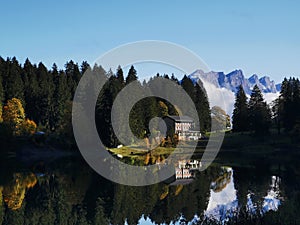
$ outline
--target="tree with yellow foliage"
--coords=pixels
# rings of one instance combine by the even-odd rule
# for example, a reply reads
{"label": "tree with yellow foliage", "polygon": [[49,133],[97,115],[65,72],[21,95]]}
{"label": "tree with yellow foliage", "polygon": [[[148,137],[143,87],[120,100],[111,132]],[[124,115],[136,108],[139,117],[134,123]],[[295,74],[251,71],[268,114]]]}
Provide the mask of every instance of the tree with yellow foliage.
{"label": "tree with yellow foliage", "polygon": [[3,121],[5,125],[7,125],[14,135],[18,135],[20,132],[20,130],[21,126],[25,119],[25,111],[20,100],[16,98],[12,98],[12,99],[7,101],[7,103],[3,108]]}
{"label": "tree with yellow foliage", "polygon": [[25,119],[25,111],[20,100],[16,98],[12,98],[12,99],[7,101],[7,103],[3,108],[3,113],[2,118],[3,116],[3,122],[11,132],[11,133],[16,136],[23,135],[32,134],[36,131],[36,126],[35,122],[27,119]]}
{"label": "tree with yellow foliage", "polygon": [[25,119],[21,125],[20,130],[22,135],[33,135],[36,131],[37,126],[36,124],[33,120]]}

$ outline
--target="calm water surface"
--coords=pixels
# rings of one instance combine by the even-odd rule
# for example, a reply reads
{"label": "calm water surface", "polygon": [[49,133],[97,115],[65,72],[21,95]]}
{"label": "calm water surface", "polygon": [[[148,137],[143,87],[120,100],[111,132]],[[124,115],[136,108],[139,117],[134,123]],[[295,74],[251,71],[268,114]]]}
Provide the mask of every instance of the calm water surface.
{"label": "calm water surface", "polygon": [[49,159],[29,161],[11,155],[1,157],[0,196],[0,224],[10,224],[14,225],[23,224],[110,224],[220,224],[229,223],[244,224],[239,221],[250,221],[260,218],[259,220],[274,221],[266,224],[297,224],[299,220],[298,212],[300,199],[299,188],[299,166],[292,158],[289,163],[274,163],[266,161],[250,164],[226,163],[221,160],[203,172],[198,172],[195,179],[191,183],[184,185],[180,183],[175,184],[161,183],[144,187],[133,187],[116,184],[106,180],[91,170],[89,166],[78,156],[68,157],[57,159]]}

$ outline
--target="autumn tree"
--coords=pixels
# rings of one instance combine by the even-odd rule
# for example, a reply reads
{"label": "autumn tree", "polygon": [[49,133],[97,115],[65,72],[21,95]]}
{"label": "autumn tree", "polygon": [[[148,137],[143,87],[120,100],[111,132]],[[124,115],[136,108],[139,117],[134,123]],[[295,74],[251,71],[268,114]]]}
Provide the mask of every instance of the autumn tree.
{"label": "autumn tree", "polygon": [[159,117],[163,117],[168,115],[168,108],[166,104],[162,101],[160,101],[162,100],[158,101],[158,105]]}
{"label": "autumn tree", "polygon": [[14,98],[12,99],[7,101],[7,103],[3,108],[3,123],[9,128],[13,135],[20,135],[21,133],[21,127],[25,119],[25,113],[24,109],[20,100],[16,98]]}
{"label": "autumn tree", "polygon": [[231,126],[230,121],[230,117],[222,108],[218,106],[215,106],[211,108],[212,119],[214,126],[212,129],[217,130],[225,130],[226,128]]}
{"label": "autumn tree", "polygon": [[33,135],[36,131],[37,127],[36,123],[32,120],[28,119],[25,119],[22,123],[20,127],[20,134],[23,135],[27,136],[29,135]]}
{"label": "autumn tree", "polygon": [[31,135],[35,133],[37,126],[35,122],[31,120],[25,118],[25,111],[20,100],[16,98],[12,98],[14,99],[8,100],[7,104],[3,107],[3,122],[4,124],[10,131],[14,136],[25,135]]}

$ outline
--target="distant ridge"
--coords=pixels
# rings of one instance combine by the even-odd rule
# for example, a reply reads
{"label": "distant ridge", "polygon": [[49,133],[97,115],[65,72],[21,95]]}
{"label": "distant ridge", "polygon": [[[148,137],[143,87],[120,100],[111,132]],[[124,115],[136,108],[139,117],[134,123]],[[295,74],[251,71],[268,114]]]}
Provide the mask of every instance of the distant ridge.
{"label": "distant ridge", "polygon": [[216,72],[212,71],[206,73],[201,70],[197,70],[188,76],[195,84],[197,82],[200,86],[204,87],[209,99],[210,107],[217,106],[221,107],[223,109],[231,116],[233,111],[235,99],[235,95],[237,92],[239,86],[242,85],[246,93],[249,97],[251,93],[254,86],[258,85],[263,94],[265,101],[269,104],[278,97],[281,89],[281,84],[277,84],[267,76],[260,77],[255,74],[248,78],[245,78],[242,70],[235,70],[227,74],[223,72]]}
{"label": "distant ridge", "polygon": [[206,73],[201,70],[197,70],[188,76],[197,83],[199,80],[204,80],[215,85],[216,87],[221,88],[225,88],[235,93],[237,92],[237,88],[242,85],[246,93],[250,95],[252,90],[255,85],[257,85],[263,93],[275,93],[279,92],[281,88],[281,84],[277,84],[267,76],[264,76],[260,78],[255,74],[249,78],[245,78],[242,70],[235,70],[227,74],[223,72],[216,72],[212,71]]}

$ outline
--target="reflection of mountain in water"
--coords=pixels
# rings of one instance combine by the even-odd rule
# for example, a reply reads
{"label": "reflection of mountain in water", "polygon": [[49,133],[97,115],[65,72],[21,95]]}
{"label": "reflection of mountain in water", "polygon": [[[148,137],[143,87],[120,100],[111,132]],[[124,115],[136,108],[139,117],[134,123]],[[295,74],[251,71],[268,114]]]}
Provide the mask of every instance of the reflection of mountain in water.
{"label": "reflection of mountain in water", "polygon": [[[238,215],[240,208],[243,207],[239,202],[237,196],[237,192],[234,185],[233,176],[233,172],[232,168],[224,168],[224,172],[216,181],[212,183],[212,187],[209,200],[208,207],[205,213],[206,216],[215,220],[220,221],[224,221],[231,217]],[[263,199],[255,203],[253,202],[253,198],[256,198],[255,193],[249,194],[247,196],[247,201],[246,206],[248,214],[262,214],[267,212],[271,210],[276,211],[281,203],[281,200],[279,186],[280,179],[276,176],[272,176],[270,185],[266,196],[261,198]],[[217,187],[219,186],[223,189],[216,189],[219,191],[215,191],[215,187]],[[230,177],[225,175],[225,174],[230,175]],[[216,183],[219,182],[219,185]]]}
{"label": "reflection of mountain in water", "polygon": [[[282,201],[282,180],[275,176],[271,177],[271,173],[263,171],[268,169],[238,168],[222,167],[215,165],[211,166],[205,171],[197,172],[194,181],[187,185],[168,185],[163,183],[142,187],[133,187],[116,184],[108,181],[94,173],[90,168],[80,161],[73,159],[63,160],[50,165],[45,165],[45,173],[41,176],[31,179],[35,175],[25,174],[18,176],[11,174],[11,181],[3,182],[1,187],[3,195],[0,202],[0,224],[20,224],[31,225],[54,224],[108,224],[108,220],[112,224],[124,224],[126,220],[128,224],[138,224],[143,222],[149,224],[179,224],[179,220],[200,223],[204,220],[209,218],[220,222],[240,213],[244,208],[250,215],[260,215],[271,210],[277,210]],[[18,205],[19,209],[14,209],[11,205]],[[37,175],[39,171],[32,171]],[[7,203],[3,202],[4,197]],[[18,183],[15,181],[19,177]],[[14,196],[23,196],[17,198]]]}

